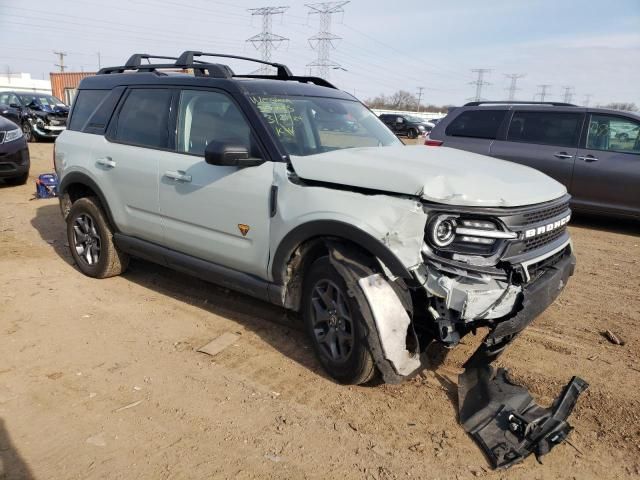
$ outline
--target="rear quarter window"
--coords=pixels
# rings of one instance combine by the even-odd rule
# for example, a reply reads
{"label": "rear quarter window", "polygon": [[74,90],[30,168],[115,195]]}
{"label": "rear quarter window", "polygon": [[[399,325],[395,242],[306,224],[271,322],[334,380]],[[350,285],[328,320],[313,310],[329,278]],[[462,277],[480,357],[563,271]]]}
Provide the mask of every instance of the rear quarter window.
{"label": "rear quarter window", "polygon": [[464,111],[453,120],[446,128],[445,133],[448,136],[490,139],[496,139],[499,128],[502,123],[507,112],[506,110],[470,110]]}
{"label": "rear quarter window", "polygon": [[77,95],[75,101],[68,127],[68,130],[81,131],[88,120],[109,92],[108,90],[80,90]]}
{"label": "rear quarter window", "polygon": [[562,112],[532,112],[516,111],[511,120],[507,135],[507,141],[511,141],[547,145],[570,147],[577,147],[583,117],[582,113]]}
{"label": "rear quarter window", "polygon": [[137,88],[131,90],[126,98],[117,118],[116,129],[114,139],[118,142],[145,147],[165,149],[169,147],[168,123],[172,93],[167,89],[151,89]]}

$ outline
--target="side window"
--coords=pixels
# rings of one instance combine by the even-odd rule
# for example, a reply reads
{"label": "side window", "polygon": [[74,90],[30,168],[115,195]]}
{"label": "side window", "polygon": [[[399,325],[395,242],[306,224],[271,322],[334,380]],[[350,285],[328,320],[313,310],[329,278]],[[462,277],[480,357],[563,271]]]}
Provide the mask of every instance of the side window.
{"label": "side window", "polygon": [[9,100],[9,95],[7,94],[0,94],[0,104],[4,105],[8,105],[9,103],[8,98]]}
{"label": "side window", "polygon": [[640,153],[640,123],[620,117],[605,115],[591,115],[586,145],[586,148],[590,149],[614,151],[626,153]]}
{"label": "side window", "polygon": [[238,108],[226,94],[211,91],[183,90],[180,94],[177,129],[177,151],[197,155],[203,155],[207,145],[213,141],[247,147],[253,157],[261,157],[259,152],[252,141],[250,126]]}
{"label": "side window", "polygon": [[507,136],[507,141],[512,141],[566,147],[577,147],[582,119],[582,113],[538,111],[534,112],[516,111],[513,116],[510,124]]}
{"label": "side window", "polygon": [[75,131],[81,131],[85,124],[96,109],[109,92],[108,90],[80,90],[77,95],[76,98],[68,128]]}
{"label": "side window", "polygon": [[498,130],[506,114],[506,110],[468,110],[463,112],[452,121],[445,131],[446,135],[451,136],[470,137],[474,138],[493,139],[497,137]]}
{"label": "side window", "polygon": [[155,148],[168,148],[169,143],[168,126],[171,98],[171,91],[166,89],[133,89],[126,98],[118,116],[114,139],[119,142]]}

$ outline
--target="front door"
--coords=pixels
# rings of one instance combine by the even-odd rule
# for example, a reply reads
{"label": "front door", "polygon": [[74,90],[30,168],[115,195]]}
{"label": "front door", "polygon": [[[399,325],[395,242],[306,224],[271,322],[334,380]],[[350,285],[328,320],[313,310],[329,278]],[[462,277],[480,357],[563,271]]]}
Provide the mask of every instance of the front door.
{"label": "front door", "polygon": [[164,241],[169,248],[230,268],[266,278],[269,250],[269,202],[273,176],[273,163],[268,161],[258,166],[241,168],[206,164],[203,153],[207,144],[213,141],[245,146],[250,150],[252,157],[264,157],[256,143],[247,120],[230,96],[219,91],[203,90],[182,90],[179,94],[176,125],[176,153],[159,159],[159,199],[164,228]]}
{"label": "front door", "polygon": [[590,115],[589,127],[584,147],[578,150],[571,191],[575,203],[586,209],[611,211],[623,214],[640,215],[640,122],[621,116],[595,113]]}

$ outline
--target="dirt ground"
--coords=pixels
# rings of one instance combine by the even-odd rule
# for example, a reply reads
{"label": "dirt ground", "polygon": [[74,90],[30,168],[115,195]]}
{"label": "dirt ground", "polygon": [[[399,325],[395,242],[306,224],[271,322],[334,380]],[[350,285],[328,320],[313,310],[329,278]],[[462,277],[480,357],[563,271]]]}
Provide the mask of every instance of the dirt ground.
{"label": "dirt ground", "polygon": [[[67,249],[65,231],[56,200],[32,200],[34,181],[22,187],[0,186],[0,479],[45,479],[348,478],[396,479],[417,477],[435,479],[499,478],[572,479],[638,478],[640,466],[640,224],[580,217],[573,220],[571,228],[578,259],[578,270],[559,299],[510,348],[500,361],[542,402],[548,405],[574,374],[588,380],[591,388],[581,397],[572,418],[571,444],[558,446],[539,465],[533,457],[506,472],[492,472],[482,453],[456,422],[455,383],[461,365],[481,338],[469,337],[434,371],[428,370],[415,379],[396,386],[345,387],[332,382],[321,371],[296,320],[275,307],[143,261],[134,261],[126,275],[108,280],[91,280],[75,270]],[[52,144],[32,145],[32,177],[52,170]],[[213,358],[195,350],[226,332],[239,334],[237,342]],[[600,335],[604,329],[615,331],[625,342],[625,346],[612,345]]]}

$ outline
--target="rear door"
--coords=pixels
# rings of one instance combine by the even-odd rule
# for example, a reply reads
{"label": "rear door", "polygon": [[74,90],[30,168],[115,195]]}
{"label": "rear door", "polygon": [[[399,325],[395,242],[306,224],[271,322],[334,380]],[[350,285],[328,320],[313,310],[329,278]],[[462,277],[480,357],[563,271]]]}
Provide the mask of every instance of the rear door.
{"label": "rear door", "polygon": [[622,115],[595,113],[589,114],[589,126],[577,156],[571,191],[575,203],[584,209],[608,211],[621,214],[640,215],[640,120]]}
{"label": "rear door", "polygon": [[558,111],[555,106],[552,110],[530,110],[516,109],[511,116],[505,139],[493,142],[490,150],[491,156],[525,165],[539,170],[555,179],[564,185],[570,190],[571,182],[580,133],[584,119],[584,113],[580,111]]}
{"label": "rear door", "polygon": [[507,109],[489,109],[485,108],[475,109],[464,109],[450,121],[437,126],[430,134],[430,138],[443,141],[443,146],[450,147],[486,155],[490,154],[490,146],[496,140],[507,113]]}
{"label": "rear door", "polygon": [[95,146],[93,152],[93,172],[107,199],[113,216],[120,231],[125,234],[160,244],[163,235],[158,199],[158,165],[161,159],[173,154],[173,143],[169,133],[169,121],[172,90],[167,88],[135,87],[126,92],[111,123],[106,138],[102,136]]}

